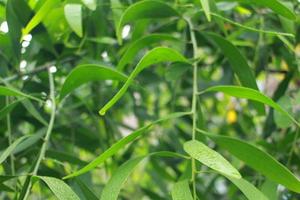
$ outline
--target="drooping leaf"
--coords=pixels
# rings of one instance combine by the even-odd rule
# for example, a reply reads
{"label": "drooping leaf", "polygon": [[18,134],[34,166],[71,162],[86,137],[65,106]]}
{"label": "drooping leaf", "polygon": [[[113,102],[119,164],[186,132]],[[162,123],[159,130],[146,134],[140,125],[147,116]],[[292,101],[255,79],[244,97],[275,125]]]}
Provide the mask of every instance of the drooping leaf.
{"label": "drooping leaf", "polygon": [[189,187],[188,180],[182,180],[174,184],[171,194],[172,194],[172,199],[175,200],[193,200],[193,198]]}
{"label": "drooping leaf", "polygon": [[231,96],[237,97],[240,98],[244,98],[252,100],[257,101],[270,106],[279,112],[283,114],[289,118],[296,124],[300,127],[300,123],[295,119],[285,110],[279,105],[272,100],[272,99],[257,91],[249,88],[236,86],[214,86],[205,90],[206,92],[213,91],[218,92],[222,92]]}
{"label": "drooping leaf", "polygon": [[28,34],[43,20],[52,9],[60,3],[60,0],[46,0],[44,4],[42,6],[37,12],[32,19],[31,19],[23,30],[22,32],[23,36],[27,35]]}
{"label": "drooping leaf", "polygon": [[126,51],[118,63],[117,68],[119,71],[123,71],[123,70],[126,65],[127,64],[131,62],[138,52],[140,50],[153,44],[155,44],[164,41],[178,42],[179,40],[176,38],[167,34],[151,34],[146,36],[145,36],[135,41],[131,44],[128,47]]}
{"label": "drooping leaf", "polygon": [[[293,122],[290,118],[286,117],[286,115],[276,110],[274,112],[274,120],[277,126],[281,128],[286,128],[290,127]],[[293,113],[292,108],[292,99],[287,96],[282,96],[277,103],[279,105],[283,108],[289,113],[291,114]]]}
{"label": "drooping leaf", "polygon": [[53,177],[39,176],[35,176],[45,182],[50,189],[56,197],[60,200],[80,200],[80,199],[72,189],[63,181],[59,179]]}
{"label": "drooping leaf", "polygon": [[75,89],[82,85],[83,84],[91,81],[104,80],[112,80],[125,81],[127,77],[123,74],[111,68],[102,65],[98,65],[88,64],[86,65],[81,65],[72,70],[68,76],[63,84],[60,94],[60,99],[64,98],[67,95]]}
{"label": "drooping leaf", "polygon": [[127,136],[123,138],[114,144],[99,156],[96,158],[94,160],[84,167],[80,169],[65,177],[63,178],[65,179],[75,177],[85,173],[93,169],[98,166],[118,152],[119,150],[123,148],[129,143],[133,141],[140,136],[147,130],[154,125],[167,120],[181,117],[189,114],[191,113],[186,113],[182,112],[184,113],[175,113],[168,115],[145,126],[133,132]]}
{"label": "drooping leaf", "polygon": [[176,51],[172,49],[164,47],[159,47],[155,48],[150,51],[145,55],[143,57],[136,66],[135,68],[125,83],[115,96],[107,103],[104,106],[99,112],[100,115],[105,115],[106,111],[111,107],[122,97],[137,75],[146,68],[154,64],[156,64],[162,62],[180,62],[189,63],[189,62],[186,58]]}
{"label": "drooping leaf", "polygon": [[36,119],[44,125],[47,126],[48,123],[46,121],[42,116],[40,113],[35,107],[32,103],[32,102],[27,99],[25,99],[21,102],[22,104],[29,113]]}
{"label": "drooping leaf", "polygon": [[64,13],[67,21],[73,31],[80,37],[82,37],[83,33],[82,26],[82,6],[79,4],[66,4],[64,8]]}
{"label": "drooping leaf", "polygon": [[89,8],[89,9],[94,11],[95,9],[96,11],[97,4],[96,0],[82,0],[82,1],[87,8]]}
{"label": "drooping leaf", "polygon": [[6,96],[11,96],[20,97],[24,97],[37,101],[41,102],[42,100],[39,99],[35,97],[24,93],[13,88],[4,86],[0,86],[0,97],[1,95]]}
{"label": "drooping leaf", "polygon": [[[255,77],[249,65],[248,64],[246,59],[234,45],[230,42],[224,38],[214,33],[205,33],[205,36],[206,35],[214,41],[222,51],[229,61],[232,69],[234,71],[242,85],[242,86],[251,88],[257,90],[258,90]],[[264,108],[262,104],[255,102],[253,102],[254,105],[259,114],[263,114],[264,112]]]}
{"label": "drooping leaf", "polygon": [[259,0],[248,0],[251,2],[255,3],[255,4],[267,7],[274,11],[276,13],[285,17],[289,19],[294,20],[296,19],[296,15],[287,7],[284,4],[277,0],[267,0],[263,1]]}
{"label": "drooping leaf", "polygon": [[194,140],[190,140],[192,141],[185,142],[184,145],[184,150],[193,158],[212,169],[215,170],[221,174],[227,176],[239,179],[241,176],[237,169],[236,169],[222,156],[217,152],[207,146],[201,142]]}
{"label": "drooping leaf", "polygon": [[231,177],[227,177],[232,183],[238,187],[247,198],[249,200],[269,200],[265,195],[252,184],[246,180],[242,178],[238,179]]}
{"label": "drooping leaf", "polygon": [[260,149],[253,145],[241,140],[235,138],[213,134],[200,130],[198,130],[202,133],[206,135],[223,148],[229,151],[233,155],[239,159],[245,162],[246,164],[262,174],[271,180],[281,184],[287,188],[295,192],[300,193],[300,181],[295,175],[279,162],[266,152]]}
{"label": "drooping leaf", "polygon": [[25,139],[29,137],[30,136],[23,136],[21,137],[16,140],[7,148],[1,153],[0,158],[0,164],[4,162],[6,159],[6,158],[10,156],[18,145]]}
{"label": "drooping leaf", "polygon": [[147,156],[141,156],[130,160],[126,162],[122,165],[114,172],[112,177],[111,178],[105,186],[102,192],[100,200],[117,200],[120,191],[123,185],[129,176],[140,162],[150,156],[154,156],[173,157],[183,157],[179,154],[178,154],[171,152],[154,152],[156,153],[152,153]]}
{"label": "drooping leaf", "polygon": [[202,8],[203,9],[207,19],[210,23],[211,20],[210,9],[209,1],[211,0],[200,0],[200,1]]}
{"label": "drooping leaf", "polygon": [[117,30],[116,29],[118,41],[121,45],[122,41],[121,33],[124,25],[131,22],[143,19],[156,18],[167,18],[177,16],[179,16],[178,12],[171,7],[167,4],[162,1],[154,0],[144,0],[146,1],[141,1],[131,5],[124,11],[118,23]]}

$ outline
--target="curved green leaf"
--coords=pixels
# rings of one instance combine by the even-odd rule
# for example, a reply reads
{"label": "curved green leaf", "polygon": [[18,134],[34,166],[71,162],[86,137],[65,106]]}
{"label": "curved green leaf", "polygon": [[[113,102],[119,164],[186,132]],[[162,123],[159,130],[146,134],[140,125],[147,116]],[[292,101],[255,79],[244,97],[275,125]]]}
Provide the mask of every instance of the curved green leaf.
{"label": "curved green leaf", "polygon": [[144,0],[146,1],[141,1],[134,4],[128,7],[123,13],[118,23],[117,30],[116,29],[118,41],[121,45],[122,39],[121,34],[123,26],[128,23],[138,20],[144,19],[155,18],[166,18],[170,17],[179,16],[178,12],[171,7],[167,4],[162,1],[152,0]]}
{"label": "curved green leaf", "polygon": [[80,200],[80,199],[72,189],[63,181],[59,179],[51,177],[41,176],[34,176],[44,181],[56,197],[60,200]]}
{"label": "curved green leaf", "polygon": [[12,143],[8,148],[3,151],[3,152],[0,156],[0,164],[4,162],[8,156],[10,156],[19,144],[25,139],[29,137],[30,136],[23,136],[19,138]]}
{"label": "curved green leaf", "polygon": [[95,9],[96,11],[97,4],[96,0],[82,0],[82,1],[87,8],[89,8],[89,9],[94,11]]}
{"label": "curved green leaf", "polygon": [[281,184],[287,188],[295,192],[300,193],[300,180],[294,175],[283,165],[276,160],[270,155],[266,152],[260,149],[253,145],[238,139],[226,136],[222,136],[213,134],[200,130],[198,131],[206,135],[219,145],[221,147],[229,151],[233,155],[239,159],[245,162],[246,164],[262,174],[271,180]]}
{"label": "curved green leaf", "polygon": [[203,9],[207,19],[210,23],[211,19],[210,10],[209,0],[200,0],[200,1],[202,8]]}
{"label": "curved green leaf", "polygon": [[272,99],[257,91],[249,88],[236,86],[214,86],[205,90],[204,92],[214,91],[217,92],[222,92],[231,96],[237,97],[240,98],[244,98],[252,100],[257,101],[270,106],[279,112],[283,114],[289,118],[296,124],[300,127],[300,123],[295,119],[285,110],[279,105],[272,100]]}
{"label": "curved green leaf", "polygon": [[60,99],[64,98],[65,96],[83,84],[91,81],[104,80],[114,80],[125,81],[127,77],[121,73],[120,73],[113,69],[105,66],[99,65],[88,64],[86,65],[81,65],[72,70],[68,76],[63,84],[60,94]]}
{"label": "curved green leaf", "polygon": [[167,34],[152,34],[141,38],[135,41],[131,44],[129,46],[124,54],[120,60],[117,66],[117,68],[119,71],[123,71],[123,70],[126,65],[127,64],[131,62],[138,52],[140,50],[143,48],[148,47],[153,44],[155,44],[164,41],[175,41],[173,42],[179,41],[178,39],[174,37]]}
{"label": "curved green leaf", "polygon": [[183,180],[174,184],[171,194],[172,194],[172,199],[175,200],[193,200],[193,198],[189,187],[188,180]]}
{"label": "curved green leaf", "polygon": [[99,112],[100,115],[105,115],[106,111],[111,107],[122,97],[137,75],[146,68],[154,64],[156,64],[162,62],[182,62],[189,63],[189,62],[186,58],[176,51],[172,49],[164,47],[157,47],[148,52],[139,62],[125,83],[115,96],[107,103],[104,106]]}
{"label": "curved green leaf", "polygon": [[29,22],[23,30],[22,32],[23,36],[28,34],[41,22],[54,7],[60,3],[60,0],[46,0],[46,1]]}
{"label": "curved green leaf", "polygon": [[[242,85],[243,86],[258,90],[258,88],[256,82],[255,77],[248,64],[246,59],[245,58],[235,46],[230,42],[224,38],[214,33],[205,33],[208,37],[212,39],[213,43],[214,41],[222,51],[227,58],[233,71],[234,71]],[[259,114],[263,114],[264,113],[264,109],[263,105],[259,103],[253,102],[254,105]]]}
{"label": "curved green leaf", "polygon": [[75,179],[76,182],[79,186],[83,194],[86,198],[88,200],[98,200],[98,198],[94,192],[82,181],[78,178]]}
{"label": "curved green leaf", "polygon": [[217,152],[207,146],[201,142],[194,140],[190,140],[192,141],[185,142],[183,147],[186,152],[193,158],[197,160],[203,164],[215,170],[221,174],[227,176],[235,178],[241,178],[241,176],[237,169],[236,169],[222,156]]}
{"label": "curved green leaf", "polygon": [[274,11],[276,13],[285,17],[289,19],[294,20],[296,19],[296,15],[287,7],[284,4],[277,0],[248,0],[251,2],[255,3],[255,4],[267,7]]}
{"label": "curved green leaf", "polygon": [[82,6],[79,4],[66,4],[64,8],[64,13],[67,21],[73,31],[80,37],[82,37],[83,32],[82,29]]}
{"label": "curved green leaf", "polygon": [[182,112],[180,113],[175,113],[168,115],[145,126],[133,132],[127,136],[123,138],[114,144],[99,156],[87,165],[80,169],[65,177],[63,178],[65,179],[75,177],[85,173],[93,169],[104,162],[106,160],[111,157],[124,147],[129,143],[133,141],[138,137],[140,136],[147,130],[154,125],[167,120],[181,117],[190,114],[190,112]]}
{"label": "curved green leaf", "polygon": [[24,93],[13,88],[4,86],[0,86],[0,97],[1,95],[6,96],[11,96],[20,97],[24,97],[37,101],[41,102],[42,100],[30,95]]}
{"label": "curved green leaf", "polygon": [[179,157],[185,157],[181,155],[176,153],[170,152],[156,152],[150,154],[146,156],[143,156],[132,159],[126,162],[122,165],[114,172],[112,177],[111,178],[105,186],[102,192],[102,194],[100,200],[117,200],[120,191],[123,185],[129,176],[140,162],[150,156]]}
{"label": "curved green leaf", "polygon": [[252,184],[246,180],[242,178],[238,179],[231,177],[227,177],[231,182],[239,188],[242,193],[246,196],[248,200],[268,200],[268,198],[259,190]]}

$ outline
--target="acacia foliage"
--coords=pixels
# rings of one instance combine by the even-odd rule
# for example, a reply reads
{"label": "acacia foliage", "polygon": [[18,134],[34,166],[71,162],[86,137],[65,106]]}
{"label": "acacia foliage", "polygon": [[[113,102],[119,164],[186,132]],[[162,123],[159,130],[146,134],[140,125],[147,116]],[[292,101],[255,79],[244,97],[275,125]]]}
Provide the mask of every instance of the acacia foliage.
{"label": "acacia foliage", "polygon": [[0,125],[0,199],[31,199],[42,198],[102,200],[127,199],[171,199],[175,200],[204,199],[298,199],[300,191],[299,107],[300,33],[299,2],[295,0],[242,1],[226,0],[121,0],[102,1],[98,0],[0,0]]}

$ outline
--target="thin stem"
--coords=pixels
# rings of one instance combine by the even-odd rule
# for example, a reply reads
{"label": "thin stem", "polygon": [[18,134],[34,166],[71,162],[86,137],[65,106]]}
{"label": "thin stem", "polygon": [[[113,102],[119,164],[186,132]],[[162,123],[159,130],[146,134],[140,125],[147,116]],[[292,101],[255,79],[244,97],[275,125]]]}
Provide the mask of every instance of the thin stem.
{"label": "thin stem", "polygon": [[[197,95],[198,91],[197,82],[197,73],[198,75],[197,66],[197,62],[194,62],[193,65],[193,87],[192,106],[192,121],[193,119],[192,126],[192,140],[194,140],[196,139],[197,119]],[[193,25],[190,19],[187,19],[188,25],[189,23],[190,33],[190,37],[192,42],[193,50],[193,58],[196,59],[197,57],[197,43],[196,39]],[[196,182],[195,178],[196,176],[196,166],[195,159],[192,159],[192,176],[193,192],[193,196],[194,200],[197,199],[196,190]]]}
{"label": "thin stem", "polygon": [[[7,131],[8,139],[9,147],[12,143],[12,138],[11,123],[11,119],[10,114],[9,112],[6,116],[7,126]],[[14,160],[14,156],[12,153],[10,156],[10,160],[11,174],[14,175],[15,175],[15,169]],[[6,105],[9,105],[9,98],[7,95],[6,100]]]}
{"label": "thin stem", "polygon": [[[41,163],[45,156],[45,154],[48,144],[52,131],[54,125],[56,108],[55,95],[55,88],[53,76],[49,69],[48,70],[49,79],[50,91],[50,99],[52,104],[51,105],[51,115],[47,131],[38,157],[37,161],[31,174],[32,176],[37,175],[37,173]],[[25,197],[24,195],[24,200],[26,200],[27,199],[30,192],[31,186],[32,188],[32,183],[30,182],[26,190]]]}

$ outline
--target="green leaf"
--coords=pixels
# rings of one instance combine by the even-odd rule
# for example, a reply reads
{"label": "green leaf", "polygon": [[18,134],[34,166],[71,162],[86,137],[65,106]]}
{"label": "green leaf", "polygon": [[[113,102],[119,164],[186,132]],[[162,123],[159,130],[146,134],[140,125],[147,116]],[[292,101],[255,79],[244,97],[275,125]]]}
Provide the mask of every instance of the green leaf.
{"label": "green leaf", "polygon": [[97,4],[96,0],[82,0],[82,1],[86,7],[90,9],[91,10],[95,11],[97,6]]}
{"label": "green leaf", "polygon": [[111,178],[105,186],[102,192],[100,200],[117,200],[120,191],[125,182],[136,167],[139,163],[145,159],[150,156],[179,157],[184,157],[181,155],[176,153],[170,152],[156,152],[150,154],[146,156],[141,156],[130,160],[126,162],[122,165],[114,172],[112,177]]}
{"label": "green leaf", "polygon": [[188,180],[183,180],[174,184],[171,194],[172,194],[172,199],[175,200],[193,200],[193,198],[189,187]]}
{"label": "green leaf", "polygon": [[242,178],[238,179],[231,177],[227,177],[232,183],[238,187],[247,198],[249,200],[268,200],[268,198],[259,190],[252,184],[246,180]]}
{"label": "green leaf", "polygon": [[127,64],[131,62],[138,52],[139,51],[143,48],[148,47],[153,44],[156,44],[163,41],[169,41],[176,42],[180,41],[176,38],[167,34],[151,34],[138,39],[129,45],[126,51],[122,57],[121,58],[117,66],[117,68],[119,71],[123,71],[123,70],[126,65]]}
{"label": "green leaf", "polygon": [[300,180],[294,175],[283,165],[276,160],[269,154],[253,145],[238,139],[226,136],[222,136],[213,134],[200,130],[198,130],[202,133],[206,135],[219,145],[221,147],[229,151],[230,153],[246,163],[246,164],[262,174],[271,180],[281,184],[287,188],[295,192],[300,193]]}
{"label": "green leaf", "polygon": [[79,186],[83,194],[87,200],[98,200],[98,198],[90,188],[82,181],[78,178],[75,179],[76,182]]}
{"label": "green leaf", "polygon": [[64,8],[64,13],[67,21],[72,30],[80,37],[82,37],[83,33],[82,26],[82,6],[79,4],[66,4]]}
{"label": "green leaf", "polygon": [[99,65],[88,64],[86,65],[81,65],[72,70],[68,76],[63,84],[60,94],[60,99],[64,98],[65,96],[83,84],[91,81],[104,80],[114,80],[125,81],[127,77],[121,73],[111,68],[105,66]]}
{"label": "green leaf", "polygon": [[182,62],[189,63],[189,62],[186,58],[176,51],[172,49],[164,47],[157,47],[148,52],[146,55],[144,55],[135,68],[125,83],[115,96],[107,103],[104,106],[99,112],[100,115],[105,115],[106,111],[111,107],[124,95],[128,88],[131,84],[136,76],[142,71],[146,68],[152,65],[162,62]]}
{"label": "green leaf", "polygon": [[47,126],[48,124],[44,118],[43,118],[39,112],[32,103],[32,102],[27,99],[25,99],[20,103],[22,103],[26,110],[35,118],[44,125]]}
{"label": "green leaf", "polygon": [[[240,52],[231,42],[220,36],[214,33],[206,33],[204,34],[210,37],[219,47],[223,52],[224,54],[228,59],[230,63],[230,65],[237,76],[242,85],[243,86],[258,90],[254,74],[248,64],[246,59]],[[264,113],[264,108],[262,104],[254,102],[253,104],[260,115]]]}
{"label": "green leaf", "polygon": [[72,189],[63,181],[59,179],[51,177],[41,176],[34,176],[44,181],[56,197],[60,200],[80,200],[80,199]]}
{"label": "green leaf", "polygon": [[[274,112],[274,120],[277,126],[281,128],[288,128],[293,122],[290,118],[286,117],[286,115],[276,110]],[[283,108],[289,113],[291,114],[293,113],[292,106],[292,102],[291,98],[287,96],[282,96],[277,103],[279,105]]]}
{"label": "green leaf", "polygon": [[2,86],[0,86],[0,97],[1,95],[6,96],[11,96],[20,97],[24,97],[40,102],[43,101],[33,96],[23,93],[22,92],[10,87]]}
{"label": "green leaf", "polygon": [[88,172],[98,166],[118,152],[119,150],[123,148],[129,143],[133,141],[140,136],[147,130],[154,125],[167,120],[181,117],[190,114],[189,112],[183,112],[181,113],[174,113],[166,116],[147,125],[133,132],[127,136],[123,138],[114,144],[99,156],[96,158],[94,160],[84,167],[80,169],[65,177],[63,178],[65,179],[75,177]]}
{"label": "green leaf", "polygon": [[296,124],[300,127],[300,123],[295,119],[285,110],[279,105],[272,100],[272,99],[257,91],[249,88],[236,86],[214,86],[205,90],[205,92],[213,91],[218,92],[222,92],[231,96],[237,97],[240,98],[244,98],[252,100],[257,101],[270,106],[279,112],[283,114],[289,118]]}
{"label": "green leaf", "polygon": [[8,114],[19,104],[21,100],[16,100],[18,101],[15,101],[9,104],[0,110],[0,120],[4,118]]}
{"label": "green leaf", "polygon": [[9,147],[4,150],[0,156],[0,164],[4,162],[6,159],[6,158],[10,156],[18,145],[25,139],[29,137],[30,136],[23,136],[19,138],[12,143]]}
{"label": "green leaf", "polygon": [[203,9],[207,19],[210,23],[211,19],[210,10],[209,0],[200,0],[200,1],[202,8]]}
{"label": "green leaf", "polygon": [[250,0],[250,2],[252,2],[258,5],[264,6],[269,8],[275,12],[276,13],[285,17],[289,19],[294,20],[296,19],[296,15],[287,7],[284,4],[277,0]]}
{"label": "green leaf", "polygon": [[123,13],[118,23],[117,30],[116,29],[118,41],[121,45],[122,43],[122,39],[121,34],[123,26],[128,23],[139,20],[143,19],[158,18],[167,18],[177,16],[179,16],[178,12],[171,7],[167,4],[162,1],[152,0],[144,0],[146,1],[141,1],[134,4],[128,7]]}
{"label": "green leaf", "polygon": [[190,140],[192,141],[185,142],[183,147],[186,152],[193,158],[212,169],[216,170],[218,172],[223,175],[239,179],[241,176],[237,169],[236,169],[222,156],[217,152],[207,146],[201,142],[194,140]]}
{"label": "green leaf", "polygon": [[27,35],[28,34],[43,20],[52,9],[60,3],[60,0],[46,0],[46,1],[34,16],[29,22],[23,30],[22,32],[23,36]]}

